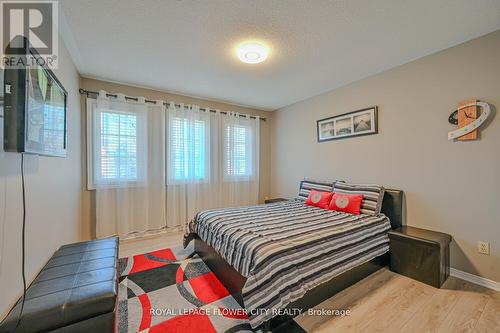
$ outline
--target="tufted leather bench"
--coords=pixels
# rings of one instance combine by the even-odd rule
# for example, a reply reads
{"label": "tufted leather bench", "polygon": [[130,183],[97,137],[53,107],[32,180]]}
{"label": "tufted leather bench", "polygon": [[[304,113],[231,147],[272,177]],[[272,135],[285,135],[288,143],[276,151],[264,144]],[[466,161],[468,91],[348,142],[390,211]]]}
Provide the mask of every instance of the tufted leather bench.
{"label": "tufted leather bench", "polygon": [[[62,246],[52,257],[41,271],[27,290],[25,305],[20,323],[15,332],[114,332],[118,279],[118,237],[83,242]],[[21,304],[19,300],[5,320],[0,329],[0,333],[11,332],[17,323]]]}

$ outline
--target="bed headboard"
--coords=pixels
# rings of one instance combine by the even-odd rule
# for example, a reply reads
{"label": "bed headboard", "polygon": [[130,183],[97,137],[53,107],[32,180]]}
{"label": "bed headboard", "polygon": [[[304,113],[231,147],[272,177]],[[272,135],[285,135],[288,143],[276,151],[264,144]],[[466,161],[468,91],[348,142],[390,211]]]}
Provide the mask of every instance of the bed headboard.
{"label": "bed headboard", "polygon": [[390,219],[391,225],[393,229],[403,226],[404,214],[404,192],[399,190],[389,189],[385,189],[384,197],[383,199],[381,211],[384,214]]}

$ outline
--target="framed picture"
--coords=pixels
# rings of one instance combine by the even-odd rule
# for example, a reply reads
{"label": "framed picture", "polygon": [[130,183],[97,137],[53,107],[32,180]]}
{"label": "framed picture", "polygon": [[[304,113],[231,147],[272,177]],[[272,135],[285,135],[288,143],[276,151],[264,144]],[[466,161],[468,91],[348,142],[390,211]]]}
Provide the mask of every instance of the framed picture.
{"label": "framed picture", "polygon": [[378,109],[377,105],[372,107],[363,109],[323,119],[317,121],[317,141],[320,142],[362,135],[378,134]]}

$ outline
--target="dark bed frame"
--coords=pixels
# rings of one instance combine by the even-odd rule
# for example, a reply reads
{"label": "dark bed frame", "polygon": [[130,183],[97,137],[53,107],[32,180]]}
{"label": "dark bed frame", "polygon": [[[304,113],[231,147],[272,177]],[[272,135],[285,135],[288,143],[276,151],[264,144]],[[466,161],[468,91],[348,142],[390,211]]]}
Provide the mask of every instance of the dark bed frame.
{"label": "dark bed frame", "polygon": [[[341,291],[349,287],[388,264],[389,258],[388,252],[365,263],[353,268],[310,290],[301,298],[289,304],[286,308],[295,308],[305,310],[312,308]],[[242,289],[247,279],[239,273],[231,266],[210,246],[196,236],[194,242],[195,251],[242,307],[244,307],[242,295]],[[390,220],[393,229],[397,228],[403,225],[404,215],[404,191],[386,189],[385,192],[381,210]],[[274,329],[291,320],[290,316],[283,315],[275,317],[264,323],[259,328],[265,332]]]}

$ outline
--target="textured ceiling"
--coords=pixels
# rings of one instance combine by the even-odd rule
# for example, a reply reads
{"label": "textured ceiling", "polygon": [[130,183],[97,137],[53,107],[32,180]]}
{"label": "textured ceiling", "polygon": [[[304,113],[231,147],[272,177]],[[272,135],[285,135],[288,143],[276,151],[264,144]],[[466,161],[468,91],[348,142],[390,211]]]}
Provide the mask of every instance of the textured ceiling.
{"label": "textured ceiling", "polygon": [[[62,35],[82,75],[101,79],[142,86],[271,110],[276,109],[488,33],[500,29],[500,0],[382,0],[378,1],[356,0],[334,1],[310,0],[234,0],[230,1],[214,0],[201,1],[179,0],[89,0],[83,1],[65,0],[61,1],[66,23],[62,24]],[[234,57],[233,47],[247,38],[265,41],[272,49],[267,61],[257,65],[242,64]]]}

